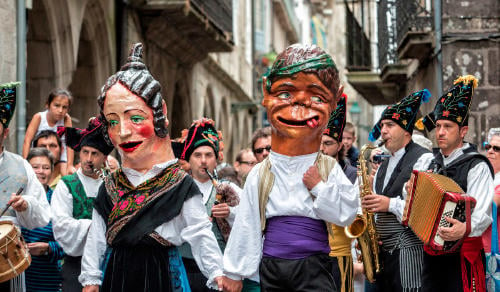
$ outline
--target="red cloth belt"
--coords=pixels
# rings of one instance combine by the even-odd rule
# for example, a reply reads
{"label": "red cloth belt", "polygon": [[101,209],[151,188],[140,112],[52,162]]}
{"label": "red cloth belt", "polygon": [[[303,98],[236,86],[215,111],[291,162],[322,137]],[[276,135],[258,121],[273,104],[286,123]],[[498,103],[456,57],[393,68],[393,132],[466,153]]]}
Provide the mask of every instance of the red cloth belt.
{"label": "red cloth belt", "polygon": [[[471,292],[473,291],[482,292],[486,291],[485,282],[485,275],[481,252],[483,248],[482,239],[481,237],[467,237],[464,241],[460,251],[461,265],[463,286],[464,292]],[[466,261],[471,265],[469,276],[466,267]]]}

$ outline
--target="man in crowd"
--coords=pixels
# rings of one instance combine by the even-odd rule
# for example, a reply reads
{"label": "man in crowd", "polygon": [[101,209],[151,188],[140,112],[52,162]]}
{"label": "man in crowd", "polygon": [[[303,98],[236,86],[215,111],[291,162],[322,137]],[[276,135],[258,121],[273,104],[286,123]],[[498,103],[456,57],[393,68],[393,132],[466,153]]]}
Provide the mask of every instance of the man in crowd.
{"label": "man in crowd", "polygon": [[241,150],[237,155],[234,164],[234,169],[235,169],[237,173],[238,179],[240,182],[240,186],[243,186],[245,180],[247,175],[253,167],[257,162],[257,160],[254,154],[250,148],[248,148]]}
{"label": "man in crowd", "polygon": [[323,133],[320,150],[324,154],[335,158],[342,168],[345,174],[353,184],[357,178],[356,167],[352,166],[348,161],[346,162],[343,149],[345,147],[343,142],[343,132],[346,119],[345,112],[347,96],[344,94],[338,103],[337,108],[332,114],[326,129]]}
{"label": "man in crowd", "polygon": [[[49,205],[45,196],[45,191],[38,179],[30,164],[20,156],[4,149],[4,141],[7,137],[9,132],[9,124],[14,114],[16,102],[17,87],[18,83],[0,84],[0,207],[3,208],[10,203],[10,207],[0,219],[11,221],[18,225],[31,229],[47,225],[51,217]],[[24,280],[22,275],[0,284],[0,291],[23,291],[24,287]],[[21,190],[21,194],[15,195],[19,190]]]}
{"label": "man in crowd", "polygon": [[359,150],[352,144],[356,143],[356,135],[355,128],[353,124],[349,122],[347,122],[345,126],[343,135],[344,153],[347,158],[350,162],[353,167],[357,166],[358,157],[359,155]]}
{"label": "man in crowd", "polygon": [[[222,252],[224,251],[226,243],[230,230],[229,222],[232,224],[235,215],[234,208],[238,201],[237,195],[242,191],[234,184],[230,182],[230,186],[235,192],[236,198],[227,201],[221,202],[219,196],[218,191],[207,171],[214,177],[216,175],[214,171],[220,156],[220,141],[221,137],[220,132],[216,131],[213,120],[204,118],[194,122],[189,129],[186,137],[181,155],[181,159],[188,161],[191,167],[190,173],[194,181],[202,193],[204,203],[209,217],[212,218],[212,230]],[[207,278],[202,274],[195,261],[190,247],[188,243],[184,243],[179,249],[181,253],[192,291],[214,291],[206,286]]]}
{"label": "man in crowd", "polygon": [[422,279],[423,283],[422,291],[485,291],[485,276],[483,262],[484,252],[482,244],[481,235],[492,222],[491,213],[491,205],[493,197],[493,170],[488,160],[477,152],[475,145],[465,142],[464,138],[468,130],[468,119],[473,93],[478,81],[471,75],[458,77],[454,84],[437,102],[434,110],[424,118],[423,122],[429,132],[435,128],[435,136],[438,146],[434,151],[434,158],[421,170],[430,170],[453,179],[465,192],[476,200],[476,205],[470,217],[470,225],[452,218],[445,219],[452,225],[448,227],[439,227],[438,234],[446,241],[454,241],[465,238],[459,251],[445,255],[438,255],[432,250],[426,246],[424,255]]}
{"label": "man in crowd", "polygon": [[82,287],[78,280],[81,268],[81,259],[86,241],[87,235],[92,219],[93,202],[103,179],[98,176],[104,165],[108,154],[112,151],[113,147],[108,146],[103,136],[101,123],[95,117],[84,131],[77,128],[65,128],[67,146],[79,153],[81,167],[73,174],[62,177],[54,192],[51,204],[53,215],[53,230],[54,236],[61,246],[66,254],[62,268],[63,286],[63,291],[81,291]]}
{"label": "man in crowd", "polygon": [[265,128],[261,128],[256,130],[253,135],[252,138],[252,150],[257,160],[257,162],[261,162],[262,161],[269,155],[271,148],[271,130],[270,126]]}
{"label": "man in crowd", "polygon": [[384,111],[380,119],[370,133],[370,140],[374,141],[381,136],[385,144],[385,148],[390,151],[391,157],[383,162],[378,169],[373,181],[373,194],[364,196],[361,206],[371,212],[376,212],[376,229],[382,243],[379,254],[382,271],[377,277],[376,282],[379,291],[417,291],[421,286],[422,282],[420,276],[422,268],[423,247],[421,242],[412,230],[402,225],[401,222],[405,204],[405,197],[403,193],[404,185],[409,179],[414,168],[431,158],[432,154],[428,150],[413,142],[412,134],[421,103],[429,101],[430,93],[425,89],[409,95],[395,104],[388,106]]}
{"label": "man in crowd", "polygon": [[43,147],[48,149],[52,154],[54,158],[54,169],[49,180],[49,187],[54,190],[57,184],[61,178],[61,169],[60,158],[61,154],[62,144],[61,140],[57,134],[57,133],[51,130],[43,130],[34,138],[33,143],[34,147]]}
{"label": "man in crowd", "polygon": [[319,152],[323,132],[343,90],[340,84],[338,72],[332,58],[317,46],[294,44],[278,55],[272,67],[263,79],[264,99],[262,103],[266,108],[272,128],[271,151],[269,156],[251,170],[246,182],[231,235],[224,254],[224,269],[227,276],[224,280],[224,288],[229,291],[239,291],[242,285],[241,280],[247,277],[255,281],[260,280],[262,291],[336,291],[331,272],[330,249],[325,221],[342,226],[350,224],[355,217],[358,204],[356,192],[338,164],[331,158]]}
{"label": "man in crowd", "polygon": [[[330,255],[333,259],[333,265],[332,272],[338,291],[345,292],[353,292],[353,259],[351,253],[351,243],[352,239],[347,237],[343,227],[334,224],[328,223],[330,251]],[[343,94],[337,105],[336,109],[331,115],[327,127],[323,132],[320,150],[324,154],[336,159],[349,180],[354,184],[357,177],[356,169],[344,160],[342,137],[344,127],[346,120],[346,103],[347,96]],[[351,186],[357,190],[357,186]]]}

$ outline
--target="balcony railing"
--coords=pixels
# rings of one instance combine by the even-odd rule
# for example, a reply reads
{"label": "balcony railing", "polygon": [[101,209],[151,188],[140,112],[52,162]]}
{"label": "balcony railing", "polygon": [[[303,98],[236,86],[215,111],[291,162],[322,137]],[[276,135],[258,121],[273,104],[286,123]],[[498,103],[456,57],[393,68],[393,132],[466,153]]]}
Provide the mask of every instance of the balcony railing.
{"label": "balcony railing", "polygon": [[371,56],[370,43],[365,33],[349,7],[345,1],[346,13],[347,43],[347,69],[350,71],[371,71]]}
{"label": "balcony railing", "polygon": [[396,4],[397,26],[397,42],[400,46],[403,40],[403,39],[408,32],[428,32],[433,30],[433,18],[430,7],[425,8],[425,0],[405,0],[403,1],[397,1]]}
{"label": "balcony railing", "polygon": [[379,63],[380,69],[387,65],[397,64],[398,61],[397,56],[397,37],[396,2],[400,2],[395,0],[380,0],[378,10],[378,42],[379,54]]}
{"label": "balcony railing", "polygon": [[212,0],[208,1],[204,0],[190,0],[191,4],[207,16],[208,19],[217,27],[222,31],[232,33],[232,0]]}

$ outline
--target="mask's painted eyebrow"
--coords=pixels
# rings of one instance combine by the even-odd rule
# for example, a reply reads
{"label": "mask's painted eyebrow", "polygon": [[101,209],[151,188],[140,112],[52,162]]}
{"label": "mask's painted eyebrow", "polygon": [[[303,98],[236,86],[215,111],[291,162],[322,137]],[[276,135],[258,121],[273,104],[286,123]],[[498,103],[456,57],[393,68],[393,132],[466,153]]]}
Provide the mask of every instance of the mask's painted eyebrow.
{"label": "mask's painted eyebrow", "polygon": [[292,82],[287,82],[283,83],[279,85],[272,89],[272,91],[277,91],[285,88],[289,88],[294,89],[296,88],[293,84]]}
{"label": "mask's painted eyebrow", "polygon": [[322,94],[327,95],[328,95],[328,93],[324,88],[317,84],[314,83],[307,86],[308,89],[316,89],[322,92]]}

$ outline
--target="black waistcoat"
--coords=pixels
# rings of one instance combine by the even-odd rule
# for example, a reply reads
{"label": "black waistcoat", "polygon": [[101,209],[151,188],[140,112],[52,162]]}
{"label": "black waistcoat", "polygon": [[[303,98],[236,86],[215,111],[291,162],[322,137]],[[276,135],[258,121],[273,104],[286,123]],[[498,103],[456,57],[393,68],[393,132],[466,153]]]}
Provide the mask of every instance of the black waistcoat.
{"label": "black waistcoat", "polygon": [[392,198],[397,197],[402,198],[402,190],[405,183],[409,180],[415,163],[424,153],[429,153],[430,151],[412,141],[405,146],[405,153],[398,163],[393,172],[385,188],[383,188],[383,185],[389,163],[389,159],[385,160],[381,165],[377,173],[377,177],[375,189],[376,193],[384,195]]}
{"label": "black waistcoat", "polygon": [[[412,141],[405,146],[405,153],[396,166],[385,188],[383,190],[383,184],[387,171],[389,160],[384,161],[381,165],[377,173],[377,179],[375,189],[377,194],[384,195],[393,198],[398,197],[402,198],[402,191],[404,183],[408,181],[412,172],[414,165],[421,155],[430,151]],[[422,246],[421,242],[411,230],[411,229],[402,225],[393,213],[389,212],[377,212],[376,227],[379,237],[382,242],[382,248],[389,251],[395,248],[407,248],[417,246]]]}
{"label": "black waistcoat", "polygon": [[467,179],[470,168],[471,169],[481,162],[485,162],[488,166],[493,176],[493,169],[488,159],[484,156],[478,153],[474,144],[468,144],[471,146],[463,150],[464,154],[462,155],[447,166],[444,165],[443,155],[440,152],[440,148],[434,148],[433,150],[434,158],[430,164],[428,169],[436,173],[444,175],[452,179],[467,193]]}

